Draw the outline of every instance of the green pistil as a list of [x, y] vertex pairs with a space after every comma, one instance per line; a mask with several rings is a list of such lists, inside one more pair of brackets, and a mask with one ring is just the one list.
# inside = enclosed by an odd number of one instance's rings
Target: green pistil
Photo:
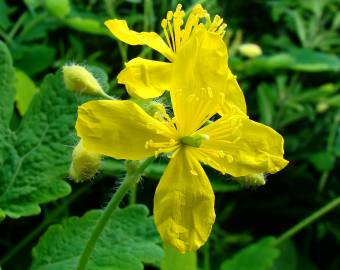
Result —
[[203, 142], [208, 140], [209, 138], [209, 136], [205, 134], [194, 134], [196, 135], [189, 136], [185, 136], [180, 139], [180, 140], [182, 144], [198, 148], [199, 147], [200, 147]]

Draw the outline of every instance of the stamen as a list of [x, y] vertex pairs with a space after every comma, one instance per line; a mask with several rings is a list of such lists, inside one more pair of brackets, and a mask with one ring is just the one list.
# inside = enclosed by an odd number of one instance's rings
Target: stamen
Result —
[[174, 51], [174, 48], [173, 48], [171, 43], [170, 40], [168, 33], [166, 27], [167, 29], [167, 20], [165, 19], [163, 19], [161, 25], [163, 29], [164, 36], [165, 36], [167, 43], [171, 50]]
[[183, 24], [183, 18], [185, 14], [184, 11], [181, 10], [182, 6], [181, 4], [178, 4], [176, 8], [176, 10], [173, 17], [173, 22], [174, 32], [176, 51], [178, 51], [179, 50], [181, 42], [181, 27]]
[[179, 142], [172, 138], [167, 141], [163, 142], [155, 142], [151, 139], [147, 141], [146, 140], [145, 147], [146, 149], [153, 148], [155, 149], [154, 153], [155, 157], [162, 153], [167, 153], [172, 152], [177, 150], [180, 145]]

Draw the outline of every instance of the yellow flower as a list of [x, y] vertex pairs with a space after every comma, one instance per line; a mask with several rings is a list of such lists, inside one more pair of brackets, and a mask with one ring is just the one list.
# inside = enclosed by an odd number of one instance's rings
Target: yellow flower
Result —
[[[220, 86], [225, 83], [225, 62], [221, 57], [225, 56], [226, 48], [222, 40], [213, 33], [201, 31], [183, 45], [178, 53], [174, 62], [170, 93], [173, 110], [172, 118], [161, 105], [153, 117], [148, 114], [140, 107], [131, 101], [105, 100], [88, 102], [79, 107], [76, 128], [78, 134], [87, 150], [119, 159], [139, 160], [166, 152], [171, 159], [157, 187], [154, 199], [154, 216], [156, 225], [164, 242], [168, 243], [181, 252], [195, 251], [206, 242], [215, 219], [214, 204], [214, 194], [208, 178], [201, 166], [201, 162], [212, 167], [224, 174], [229, 174], [236, 177], [265, 172], [274, 173], [286, 166], [287, 162], [283, 157], [283, 138], [269, 127], [252, 121], [238, 107], [236, 98], [228, 100]], [[216, 114], [222, 107], [228, 108], [221, 117]], [[214, 117], [219, 119], [212, 123]]]
[[[132, 45], [146, 45], [159, 52], [167, 58], [171, 63], [144, 59], [139, 57], [133, 59], [127, 63], [125, 69], [121, 71], [118, 77], [118, 83], [124, 84], [128, 92], [131, 96], [142, 98], [144, 99], [157, 97], [163, 94], [164, 91], [170, 89], [171, 79], [174, 64], [178, 54], [186, 43], [197, 33], [202, 30], [212, 33], [222, 40], [227, 25], [225, 24], [220, 16], [216, 15], [212, 22], [206, 10], [199, 4], [194, 6], [187, 19], [185, 25], [183, 19], [185, 14], [180, 3], [176, 8], [175, 12], [169, 11], [166, 17], [161, 24], [163, 29], [165, 40], [155, 32], [137, 32], [130, 30], [125, 20], [119, 20], [115, 19], [106, 21], [105, 24], [114, 36], [126, 43]], [[237, 83], [236, 78], [228, 68], [222, 71], [225, 73], [226, 80], [223, 89], [228, 96], [237, 96], [240, 103], [239, 107], [246, 113], [246, 105], [244, 100], [242, 91]], [[225, 54], [220, 56], [226, 67], [227, 66], [228, 56], [226, 52]], [[205, 19], [205, 24], [200, 23], [200, 19]], [[187, 61], [190, 61], [191, 54], [187, 56]]]

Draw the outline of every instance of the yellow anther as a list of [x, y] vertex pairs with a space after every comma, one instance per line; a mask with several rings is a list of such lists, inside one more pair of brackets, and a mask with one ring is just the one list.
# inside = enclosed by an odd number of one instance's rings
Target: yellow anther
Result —
[[165, 29], [166, 29], [167, 25], [167, 20], [165, 19], [163, 19], [161, 23], [162, 28]]
[[168, 11], [167, 14], [166, 18], [168, 21], [172, 20], [173, 16], [173, 12], [172, 11]]

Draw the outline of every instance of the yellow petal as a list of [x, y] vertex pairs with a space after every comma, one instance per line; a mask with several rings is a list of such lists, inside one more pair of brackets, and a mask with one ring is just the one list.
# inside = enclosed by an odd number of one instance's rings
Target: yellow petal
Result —
[[139, 160], [154, 155], [155, 150], [151, 148], [146, 148], [146, 143], [151, 140], [154, 142], [167, 142], [172, 136], [172, 131], [162, 123], [150, 116], [137, 105], [130, 101], [106, 100], [101, 100], [97, 101], [91, 101], [81, 105], [78, 109], [78, 118], [76, 124], [76, 128], [78, 136], [83, 139], [84, 147], [90, 151], [98, 153], [118, 159], [122, 159]]
[[182, 136], [189, 135], [200, 127], [215, 114], [220, 110], [219, 108], [231, 95], [226, 96], [226, 86], [228, 75], [227, 59], [228, 61], [227, 49], [225, 44], [219, 35], [204, 30], [200, 30], [195, 34], [185, 43], [176, 56], [173, 68], [173, 79], [170, 90], [172, 103], [179, 133]]
[[289, 163], [283, 157], [284, 152], [283, 147], [284, 142], [282, 136], [269, 127], [251, 120], [246, 117], [246, 115], [236, 114], [229, 117], [224, 116], [215, 122], [201, 129], [197, 132], [209, 135], [209, 140], [203, 142], [200, 148], [193, 149], [194, 154], [198, 159], [223, 173], [226, 173], [236, 177], [240, 176], [244, 176], [257, 173], [274, 173], [284, 168]]
[[172, 51], [164, 41], [157, 33], [153, 32], [138, 32], [130, 30], [125, 20], [112, 19], [114, 20], [108, 20], [104, 23], [114, 36], [120, 40], [130, 45], [146, 45], [159, 52], [172, 62], [174, 55]]
[[225, 102], [221, 109], [222, 115], [224, 114], [228, 114], [229, 110], [229, 105], [233, 106], [237, 106], [244, 114], [247, 110], [246, 105], [245, 98], [241, 89], [236, 79], [236, 76], [232, 74], [232, 73], [229, 68], [227, 78], [225, 90]]
[[125, 84], [126, 87], [129, 94], [132, 96], [144, 99], [153, 98], [157, 97], [162, 95], [165, 90], [169, 90], [170, 85], [171, 73], [173, 64], [158, 61], [154, 61], [141, 58], [137, 57], [127, 63], [125, 69], [120, 72], [118, 76], [118, 83]]
[[209, 180], [199, 162], [188, 153], [188, 149], [182, 148], [171, 159], [159, 183], [155, 194], [154, 203], [154, 216], [156, 225], [163, 241], [169, 244], [177, 250], [182, 253], [196, 250], [206, 242], [208, 238], [215, 219], [214, 204], [214, 194]]

